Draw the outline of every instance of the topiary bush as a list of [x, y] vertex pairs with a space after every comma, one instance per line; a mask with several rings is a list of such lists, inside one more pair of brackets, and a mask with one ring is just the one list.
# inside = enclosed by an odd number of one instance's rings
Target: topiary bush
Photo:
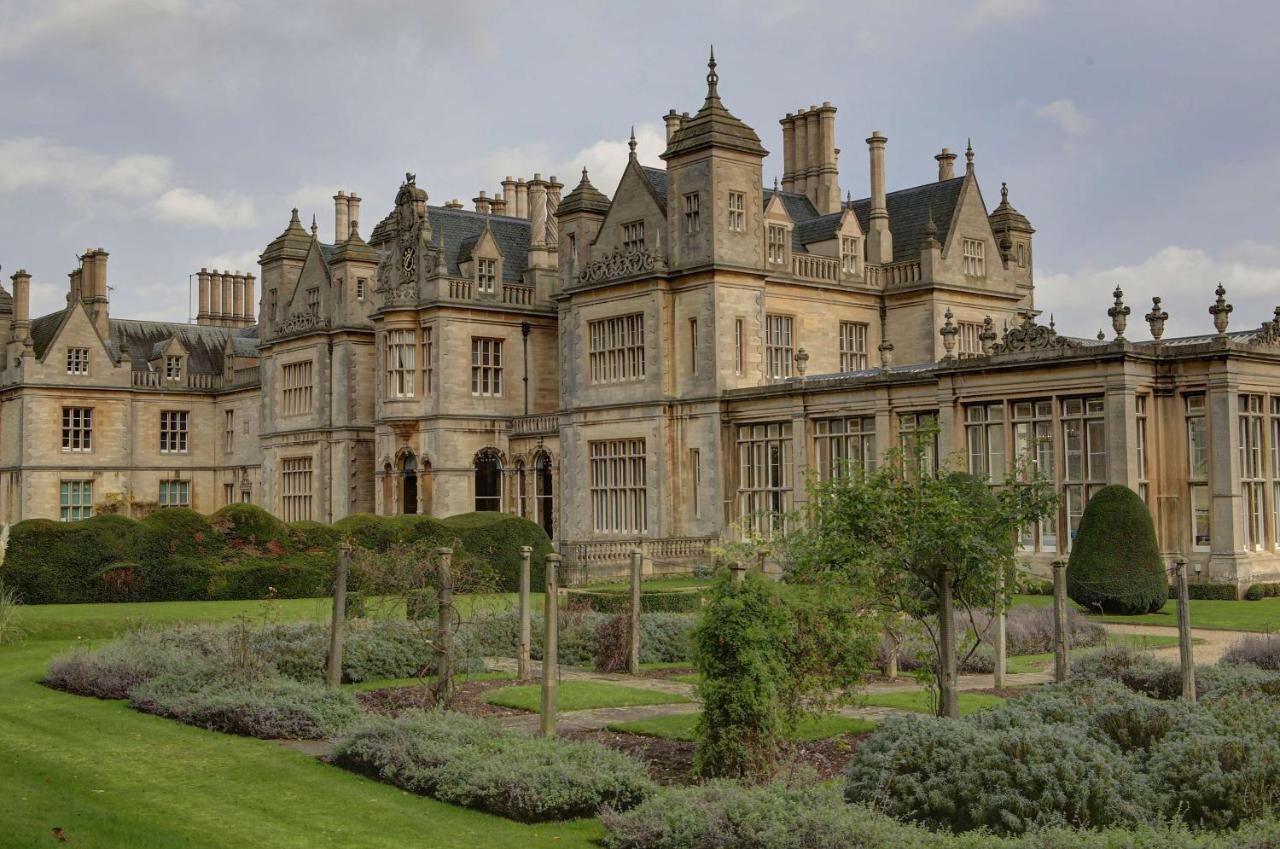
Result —
[[1108, 485], [1091, 497], [1082, 517], [1077, 535], [1072, 544], [1067, 570], [1067, 588], [1069, 597], [1084, 608], [1109, 614], [1136, 615], [1159, 611], [1168, 599], [1168, 581], [1155, 534], [1152, 518], [1145, 504], [1137, 494], [1123, 485]]
[[410, 712], [393, 721], [375, 721], [340, 740], [333, 758], [337, 765], [374, 777], [400, 788], [453, 804], [479, 809], [523, 822], [565, 820], [594, 815], [603, 808], [616, 811], [629, 809], [652, 794], [654, 787], [640, 761], [597, 744], [529, 736], [459, 714]]
[[528, 544], [532, 549], [530, 570], [532, 586], [535, 590], [545, 585], [544, 557], [552, 551], [550, 541], [545, 532], [538, 524], [522, 518], [497, 512], [486, 511], [455, 515], [441, 520], [451, 539], [455, 538], [461, 542], [463, 550], [492, 564], [496, 573], [498, 591], [515, 593], [519, 588], [520, 547]]

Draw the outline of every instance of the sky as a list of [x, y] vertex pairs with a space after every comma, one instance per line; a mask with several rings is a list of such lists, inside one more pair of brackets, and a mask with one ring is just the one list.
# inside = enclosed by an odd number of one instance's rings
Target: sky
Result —
[[437, 203], [498, 191], [503, 176], [555, 175], [571, 189], [585, 165], [598, 189], [613, 193], [634, 125], [644, 163], [660, 164], [663, 113], [696, 110], [704, 98], [707, 46], [714, 42], [723, 101], [773, 152], [763, 165], [766, 185], [780, 172], [782, 115], [825, 100], [835, 104], [842, 184], [855, 198], [869, 195], [866, 138], [875, 129], [886, 135], [889, 190], [931, 182], [942, 145], [960, 152], [971, 137], [986, 203], [993, 208], [1007, 180], [1011, 201], [1035, 225], [1036, 306], [1054, 317], [1060, 331], [1090, 336], [1103, 326], [1117, 284], [1131, 307], [1129, 338], [1148, 338], [1141, 316], [1162, 296], [1171, 336], [1210, 331], [1214, 286], [1224, 283], [1235, 329], [1257, 327], [1280, 302], [1280, 122], [1278, 30], [1272, 3], [979, 0], [817, 3], [804, 0], [613, 3], [384, 0], [241, 3], [231, 0], [0, 0], [0, 261], [5, 282], [21, 266], [33, 274], [32, 315], [61, 307], [76, 255], [91, 246], [108, 249], [113, 316], [180, 321], [188, 319], [190, 276], [201, 267], [258, 272], [255, 257], [286, 225], [294, 205], [332, 241], [334, 193], [340, 189], [361, 195], [363, 235], [385, 215], [407, 170]]

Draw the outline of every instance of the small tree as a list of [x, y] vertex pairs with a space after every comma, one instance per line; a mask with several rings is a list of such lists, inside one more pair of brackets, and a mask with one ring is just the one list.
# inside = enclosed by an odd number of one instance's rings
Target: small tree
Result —
[[902, 611], [920, 624], [932, 643], [938, 659], [934, 670], [939, 696], [939, 714], [958, 717], [956, 610], [965, 612], [973, 623], [973, 610], [994, 608], [1002, 574], [1004, 587], [1014, 586], [1016, 529], [1050, 514], [1057, 502], [1048, 481], [1016, 470], [995, 490], [970, 475], [945, 470], [931, 474], [925, 447], [933, 441], [928, 434], [903, 450], [893, 450], [878, 469], [865, 473], [853, 470], [824, 482], [810, 481], [809, 519], [791, 538], [797, 579], [812, 580], [819, 575], [840, 580], [865, 607], [865, 614]]
[[1149, 510], [1138, 495], [1123, 485], [1109, 485], [1092, 495], [1082, 517], [1078, 532], [1073, 542], [1067, 569], [1067, 588], [1069, 597], [1083, 607], [1109, 614], [1136, 615], [1159, 611], [1168, 600], [1168, 579]]

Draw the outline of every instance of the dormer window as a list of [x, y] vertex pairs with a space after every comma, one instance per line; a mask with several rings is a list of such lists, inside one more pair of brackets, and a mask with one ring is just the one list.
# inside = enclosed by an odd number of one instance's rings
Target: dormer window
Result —
[[72, 347], [67, 349], [67, 374], [80, 375], [89, 375], [89, 348]]
[[962, 245], [963, 255], [963, 271], [966, 276], [985, 277], [985, 244], [979, 240], [965, 238]]
[[645, 249], [645, 241], [644, 220], [623, 224], [623, 241], [622, 245], [624, 253], [642, 253]]
[[700, 197], [698, 193], [689, 193], [684, 196], [685, 216], [686, 232], [691, 234], [699, 231], [700, 227]]
[[166, 381], [180, 381], [182, 378], [182, 356], [178, 355], [166, 355], [164, 363], [164, 372]]
[[477, 285], [478, 291], [485, 293], [493, 293], [496, 287], [497, 267], [496, 261], [492, 259], [479, 259], [477, 263]]
[[842, 236], [840, 240], [841, 248], [841, 270], [846, 273], [855, 275], [860, 272], [861, 260], [861, 240], [856, 237]]
[[745, 195], [740, 192], [728, 192], [728, 227], [731, 232], [743, 232], [745, 228]]
[[767, 229], [767, 261], [771, 264], [782, 265], [785, 261], [785, 255], [787, 232], [785, 227], [777, 225], [769, 225]]

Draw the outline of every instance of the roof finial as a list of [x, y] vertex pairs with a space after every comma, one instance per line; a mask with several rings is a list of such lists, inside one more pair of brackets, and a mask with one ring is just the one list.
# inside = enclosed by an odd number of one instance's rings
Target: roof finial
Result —
[[313, 212], [313, 218], [311, 226], [311, 232], [313, 237], [316, 237], [318, 232], [318, 227], [315, 214]]
[[935, 238], [937, 234], [937, 228], [932, 213], [932, 204], [928, 204], [928, 217], [923, 231], [926, 238], [926, 242], [931, 245], [935, 242]]
[[775, 174], [773, 182], [773, 190], [775, 193], [779, 191], [779, 177]]
[[582, 181], [588, 181], [588, 168], [584, 166], [582, 170]]
[[1001, 193], [1002, 203], [1008, 203], [1008, 191], [1007, 182], [1002, 181], [1001, 188]]
[[718, 76], [715, 69], [717, 64], [714, 55], [714, 46], [711, 44], [708, 66], [709, 70], [707, 76], [708, 91], [707, 96], [708, 100], [718, 99], [718, 92], [717, 88], [718, 82]]
[[635, 159], [636, 155], [637, 143], [634, 129], [634, 125], [632, 125], [628, 145], [630, 153], [629, 154], [631, 159]]
[[300, 227], [299, 211], [297, 207], [293, 207], [291, 214], [291, 219], [290, 224], [298, 224]]
[[971, 138], [967, 139], [967, 146], [965, 155], [966, 161], [966, 172], [971, 174], [974, 169], [974, 152], [972, 147]]

